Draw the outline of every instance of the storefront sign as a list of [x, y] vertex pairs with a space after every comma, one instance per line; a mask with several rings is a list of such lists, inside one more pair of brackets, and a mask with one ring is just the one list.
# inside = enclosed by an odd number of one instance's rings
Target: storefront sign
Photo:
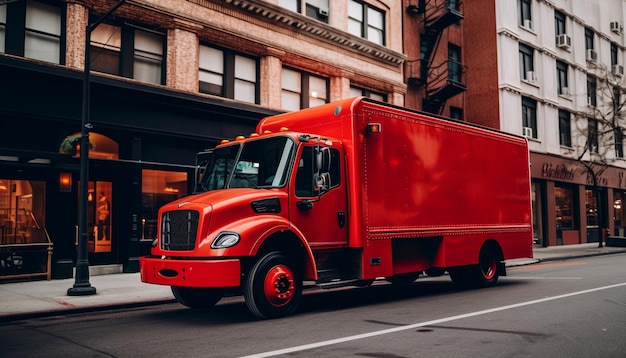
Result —
[[558, 164], [544, 163], [542, 167], [542, 177], [549, 179], [568, 181], [573, 181], [575, 177], [574, 169], [569, 169], [566, 165], [562, 164]]

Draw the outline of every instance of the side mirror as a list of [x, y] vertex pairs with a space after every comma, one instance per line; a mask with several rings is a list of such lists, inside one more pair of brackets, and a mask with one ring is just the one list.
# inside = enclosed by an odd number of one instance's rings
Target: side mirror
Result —
[[315, 168], [316, 173], [328, 173], [330, 170], [331, 161], [330, 148], [321, 148], [316, 149]]

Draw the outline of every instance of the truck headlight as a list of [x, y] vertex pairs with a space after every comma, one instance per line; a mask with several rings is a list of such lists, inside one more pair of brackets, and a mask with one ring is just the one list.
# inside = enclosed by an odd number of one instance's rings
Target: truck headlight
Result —
[[234, 246], [239, 242], [240, 238], [239, 234], [234, 232], [221, 232], [211, 244], [211, 248], [216, 249], [228, 248]]

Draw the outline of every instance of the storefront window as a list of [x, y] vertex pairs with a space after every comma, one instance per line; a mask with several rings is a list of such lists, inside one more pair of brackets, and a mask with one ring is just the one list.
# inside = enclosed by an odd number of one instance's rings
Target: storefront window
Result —
[[45, 226], [45, 213], [46, 183], [42, 181], [16, 180], [0, 178], [0, 278], [15, 276], [27, 277], [43, 275], [47, 274], [52, 244]]
[[616, 236], [625, 237], [625, 230], [623, 225], [626, 223], [625, 210], [623, 210], [623, 201], [626, 196], [626, 192], [616, 190], [614, 193], [614, 200], [613, 204], [614, 212], [614, 235]]
[[111, 182], [101, 181], [93, 181], [88, 183], [88, 191], [87, 195], [88, 207], [88, 216], [89, 236], [88, 251], [96, 253], [107, 253], [112, 251], [113, 227], [114, 223], [111, 218], [113, 217], [113, 204], [111, 200], [113, 188]]
[[540, 183], [532, 183], [532, 204], [533, 226], [533, 240], [534, 244], [542, 244], [543, 233], [542, 222], [542, 204], [541, 200], [542, 196], [541, 187]]
[[161, 206], [167, 203], [187, 195], [187, 182], [188, 180], [186, 172], [177, 172], [153, 170], [144, 169], [142, 172], [142, 197], [143, 203], [142, 214], [142, 228], [141, 239], [152, 241], [156, 236], [158, 215], [158, 211]]
[[593, 191], [588, 189], [586, 192], [586, 212], [587, 228], [598, 228], [598, 212], [597, 199]]
[[559, 187], [555, 187], [556, 205], [556, 219], [557, 229], [575, 229], [573, 214], [573, 192], [571, 188]]
[[0, 179], [0, 241], [2, 245], [15, 244], [47, 243], [48, 239], [45, 230], [45, 182], [21, 180]]

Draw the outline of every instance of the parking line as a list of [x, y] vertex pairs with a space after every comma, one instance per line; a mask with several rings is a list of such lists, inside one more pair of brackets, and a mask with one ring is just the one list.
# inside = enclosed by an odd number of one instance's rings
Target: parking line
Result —
[[282, 349], [261, 353], [246, 356], [240, 358], [260, 358], [269, 357], [323, 347], [362, 339], [424, 327], [477, 316], [532, 305], [566, 298], [590, 293], [619, 287], [626, 286], [626, 282], [617, 284], [580, 291], [534, 300], [473, 312], [449, 317], [418, 323], [376, 331], [334, 339]]

